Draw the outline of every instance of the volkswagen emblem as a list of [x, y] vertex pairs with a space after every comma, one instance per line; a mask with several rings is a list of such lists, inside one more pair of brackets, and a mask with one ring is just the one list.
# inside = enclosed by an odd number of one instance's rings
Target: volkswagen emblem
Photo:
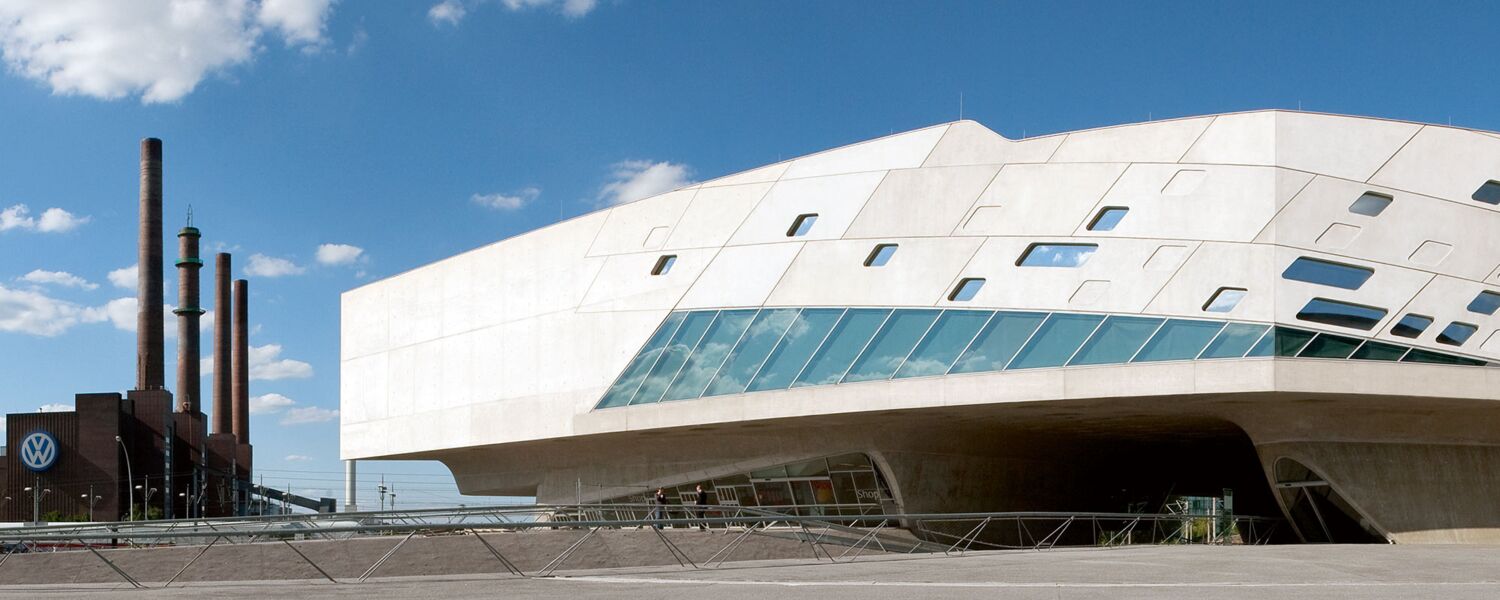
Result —
[[42, 431], [36, 431], [23, 438], [20, 444], [20, 459], [22, 464], [31, 471], [40, 473], [49, 469], [56, 463], [59, 455], [59, 447], [55, 438], [49, 433]]

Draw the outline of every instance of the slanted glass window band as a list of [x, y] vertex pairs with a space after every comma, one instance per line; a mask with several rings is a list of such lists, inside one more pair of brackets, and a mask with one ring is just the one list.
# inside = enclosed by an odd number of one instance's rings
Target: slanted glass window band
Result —
[[1307, 257], [1299, 257], [1282, 274], [1282, 278], [1352, 290], [1358, 290], [1373, 274], [1373, 269]]
[[1368, 331], [1374, 328], [1388, 314], [1385, 309], [1360, 305], [1322, 298], [1314, 298], [1296, 315], [1297, 319], [1313, 322]]
[[1026, 267], [1041, 267], [1074, 268], [1082, 266], [1097, 249], [1097, 244], [1039, 244], [1031, 244], [1016, 262], [1017, 266]]
[[[595, 406], [599, 409], [797, 387], [1023, 369], [1203, 359], [1270, 357], [1422, 363], [1486, 367], [1486, 361], [1367, 339], [1260, 324], [1145, 316], [920, 308], [783, 308], [682, 311], [669, 313]], [[1301, 313], [1304, 320], [1325, 319], [1335, 325], [1358, 317], [1358, 310], [1383, 311], [1319, 298]], [[1439, 343], [1460, 346], [1478, 331], [1475, 325], [1454, 321], [1438, 337]]]

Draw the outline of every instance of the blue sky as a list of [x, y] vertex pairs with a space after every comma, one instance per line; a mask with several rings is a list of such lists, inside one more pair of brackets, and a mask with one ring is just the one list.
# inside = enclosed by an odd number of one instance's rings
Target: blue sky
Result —
[[[252, 424], [258, 467], [269, 483], [338, 496], [338, 295], [352, 287], [599, 207], [821, 149], [955, 119], [962, 113], [1011, 138], [1159, 118], [1276, 107], [1500, 129], [1493, 27], [1500, 5], [1489, 3], [1344, 3], [650, 2], [635, 0], [436, 0], [373, 2], [314, 0], [0, 0], [0, 382], [0, 412], [71, 404], [74, 392], [121, 391], [133, 385], [133, 278], [120, 275], [134, 263], [138, 140], [151, 135], [165, 140], [167, 228], [176, 231], [191, 203], [206, 247], [234, 252], [237, 276], [250, 279], [257, 408]], [[364, 501], [380, 472], [396, 483], [404, 506], [458, 502], [445, 469], [431, 464], [373, 463], [363, 468]]]

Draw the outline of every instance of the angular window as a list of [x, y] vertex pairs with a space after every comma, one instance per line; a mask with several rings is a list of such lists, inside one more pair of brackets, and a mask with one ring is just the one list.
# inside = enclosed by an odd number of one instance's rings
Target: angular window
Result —
[[1316, 334], [1301, 330], [1280, 327], [1276, 327], [1273, 331], [1265, 336], [1247, 353], [1247, 357], [1277, 356], [1282, 357], [1296, 356], [1299, 352]]
[[1225, 325], [1221, 322], [1173, 319], [1166, 322], [1162, 327], [1136, 356], [1132, 362], [1146, 362], [1195, 359], [1216, 336]]
[[1126, 207], [1104, 207], [1099, 212], [1089, 224], [1087, 229], [1091, 231], [1113, 231], [1130, 210]]
[[819, 346], [843, 313], [843, 308], [804, 309], [787, 331], [748, 386], [746, 391], [759, 391], [773, 389], [786, 389], [800, 372], [812, 354]]
[[1488, 363], [1483, 361], [1444, 354], [1413, 348], [1402, 360], [1402, 362], [1408, 362], [1473, 366], [1482, 366]]
[[1084, 341], [1097, 329], [1104, 317], [1099, 315], [1053, 313], [1027, 344], [1008, 365], [1006, 369], [1019, 369], [1062, 366], [1070, 359]]
[[1373, 341], [1366, 341], [1350, 358], [1358, 360], [1395, 361], [1400, 359], [1407, 353], [1408, 348], [1392, 344]]
[[676, 255], [662, 255], [657, 260], [651, 272], [651, 275], [663, 275], [670, 271], [676, 260]]
[[1015, 263], [1019, 266], [1026, 267], [1049, 267], [1072, 268], [1082, 266], [1097, 249], [1097, 244], [1032, 244]]
[[819, 216], [815, 213], [809, 213], [797, 216], [787, 232], [787, 237], [798, 237], [806, 235], [810, 230]]
[[715, 311], [690, 312], [674, 335], [630, 402], [631, 405], [645, 404], [658, 402], [705, 332], [716, 319], [717, 315]]
[[1392, 197], [1390, 196], [1373, 192], [1366, 192], [1352, 203], [1349, 208], [1349, 212], [1362, 215], [1374, 217], [1379, 215], [1392, 203]]
[[1071, 366], [1080, 365], [1115, 364], [1128, 362], [1165, 320], [1157, 318], [1139, 317], [1110, 316], [1067, 364]]
[[1330, 325], [1370, 331], [1384, 318], [1388, 311], [1381, 308], [1371, 307], [1322, 298], [1314, 298], [1296, 315], [1296, 319]]
[[894, 378], [940, 375], [945, 374], [994, 313], [987, 311], [949, 310], [944, 312], [895, 374]]
[[852, 362], [866, 346], [876, 332], [892, 313], [890, 309], [849, 309], [795, 381], [792, 387], [837, 383], [849, 368]]
[[1351, 338], [1321, 333], [1304, 347], [1298, 356], [1308, 358], [1326, 358], [1347, 359], [1360, 345], [1362, 340]]
[[1220, 287], [1204, 305], [1202, 310], [1209, 312], [1227, 313], [1233, 311], [1248, 292], [1242, 288]]
[[1488, 291], [1482, 291], [1476, 297], [1468, 306], [1467, 310], [1477, 313], [1488, 315], [1493, 315], [1500, 307], [1500, 293]]
[[1443, 344], [1457, 346], [1463, 345], [1477, 330], [1477, 326], [1470, 324], [1459, 322], [1451, 322], [1437, 338], [1437, 342]]
[[1282, 274], [1282, 278], [1353, 290], [1359, 289], [1373, 273], [1372, 269], [1306, 257], [1299, 257]]
[[864, 262], [864, 266], [869, 267], [879, 267], [887, 264], [898, 248], [898, 244], [877, 244]]
[[1430, 317], [1409, 313], [1401, 318], [1399, 322], [1391, 328], [1390, 333], [1395, 336], [1409, 338], [1417, 338], [1432, 324], [1433, 319]]
[[906, 359], [917, 343], [932, 326], [941, 311], [920, 309], [903, 309], [894, 311], [881, 329], [870, 342], [868, 346], [843, 377], [843, 382], [863, 381], [890, 378]]
[[1238, 358], [1244, 356], [1256, 342], [1262, 338], [1269, 327], [1264, 325], [1237, 323], [1230, 323], [1221, 332], [1205, 349], [1200, 355], [1199, 359]]
[[602, 398], [596, 408], [605, 408], [628, 405], [635, 392], [687, 314], [686, 312], [676, 312], [670, 314], [663, 322]]
[[780, 339], [796, 319], [799, 313], [798, 309], [783, 308], [762, 310], [750, 325], [742, 338], [726, 359], [723, 366], [705, 391], [706, 396], [742, 393]]
[[1002, 370], [1038, 327], [1047, 318], [1047, 313], [1021, 312], [998, 312], [989, 322], [978, 336], [951, 369], [950, 373], [985, 372]]
[[720, 368], [729, 352], [739, 340], [756, 314], [756, 310], [723, 310], [702, 339], [665, 394], [664, 400], [681, 400], [699, 398], [711, 379]]
[[1489, 204], [1496, 205], [1500, 205], [1500, 181], [1491, 180], [1484, 184], [1473, 194], [1472, 199]]
[[968, 301], [972, 300], [983, 286], [985, 282], [985, 278], [965, 278], [960, 280], [948, 297], [948, 301]]

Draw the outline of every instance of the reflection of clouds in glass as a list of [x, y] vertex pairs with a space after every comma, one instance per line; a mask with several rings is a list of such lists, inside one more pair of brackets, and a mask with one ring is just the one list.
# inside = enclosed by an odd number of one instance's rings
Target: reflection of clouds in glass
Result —
[[906, 362], [901, 368], [900, 374], [904, 376], [915, 376], [936, 375], [945, 373], [948, 367], [946, 363], [931, 359], [919, 359], [914, 357]]

